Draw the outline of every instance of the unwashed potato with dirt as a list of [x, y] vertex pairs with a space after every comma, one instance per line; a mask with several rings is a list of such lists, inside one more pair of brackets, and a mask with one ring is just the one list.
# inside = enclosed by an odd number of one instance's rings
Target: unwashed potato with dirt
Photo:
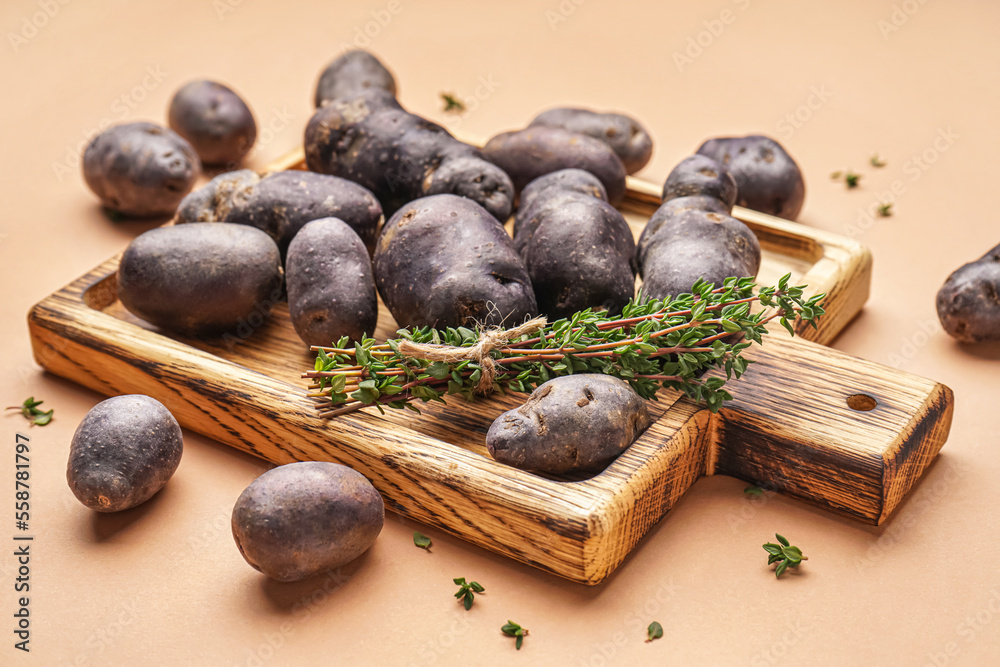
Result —
[[203, 163], [209, 165], [238, 165], [251, 149], [256, 139], [257, 127], [251, 110], [240, 96], [224, 84], [207, 80], [196, 80], [186, 84], [176, 92], [170, 103], [168, 111], [168, 125], [192, 145]]
[[363, 50], [354, 50], [346, 53], [331, 62], [322, 73], [318, 82], [315, 97], [315, 107], [321, 107], [326, 103], [337, 99], [352, 98], [369, 90], [379, 90], [386, 91], [394, 98], [397, 92], [396, 83], [393, 76], [375, 56]]
[[327, 67], [317, 88], [317, 102], [323, 103], [306, 126], [304, 142], [307, 166], [313, 171], [347, 178], [371, 190], [381, 203], [386, 215], [390, 215], [408, 202], [421, 197], [437, 194], [453, 194], [469, 198], [482, 206], [501, 221], [506, 221], [513, 209], [514, 191], [510, 179], [500, 168], [485, 159], [480, 150], [456, 139], [443, 127], [404, 110], [394, 96], [395, 86], [390, 75], [372, 55], [361, 52], [349, 52]]
[[976, 343], [1000, 339], [1000, 244], [974, 262], [963, 265], [949, 276], [937, 294], [936, 304], [940, 322], [947, 333], [961, 342]]
[[519, 209], [515, 224], [514, 246], [524, 261], [531, 280], [540, 312], [554, 319], [570, 317], [578, 311], [588, 308], [618, 313], [634, 295], [635, 274], [634, 265], [635, 246], [631, 230], [621, 213], [601, 198], [586, 191], [603, 194], [603, 188], [595, 176], [581, 170], [562, 170], [538, 178], [525, 188], [527, 210], [523, 216]]
[[271, 578], [283, 582], [296, 581], [345, 564], [360, 556], [373, 545], [383, 526], [384, 506], [381, 496], [363, 475], [343, 465], [326, 462], [299, 462], [283, 465], [266, 472], [249, 485], [237, 500], [232, 513], [232, 531], [239, 550], [249, 565]]
[[445, 327], [472, 326], [478, 323], [513, 326], [536, 314], [537, 307], [529, 276], [508, 235], [499, 221], [471, 199], [448, 194], [418, 198], [396, 212], [386, 224], [378, 241], [373, 262], [378, 291], [398, 324], [404, 327]]
[[255, 313], [263, 319], [282, 296], [282, 270], [277, 246], [267, 234], [248, 226], [228, 223], [207, 223], [194, 225], [177, 225], [152, 229], [135, 238], [122, 255], [117, 276], [118, 296], [125, 308], [138, 317], [165, 330], [193, 336], [211, 336], [233, 331]]
[[183, 448], [182, 431], [177, 421], [161, 403], [148, 396], [136, 394], [118, 396], [102, 401], [89, 411], [78, 427], [72, 439], [67, 470], [67, 481], [74, 495], [88, 508], [101, 512], [116, 512], [134, 507], [148, 500], [164, 486], [178, 467]]
[[111, 127], [97, 135], [86, 148], [83, 158], [83, 174], [88, 187], [97, 195], [103, 206], [117, 213], [139, 217], [172, 215], [185, 195], [191, 190], [201, 170], [198, 156], [192, 146], [175, 132], [155, 124], [146, 122], [134, 122]]
[[653, 145], [650, 135], [638, 121], [624, 114], [608, 112], [597, 112], [588, 109], [564, 107], [551, 109], [541, 113], [530, 122], [529, 126], [543, 125], [561, 127], [571, 131], [588, 135], [607, 143], [621, 160], [628, 174], [636, 173], [648, 163], [651, 157]]
[[593, 137], [559, 127], [536, 125], [518, 131], [501, 133], [491, 138], [483, 149], [485, 157], [508, 173], [518, 193], [531, 181], [543, 175], [563, 169], [572, 168], [583, 169], [597, 176], [605, 188], [609, 201], [613, 206], [622, 202], [626, 191], [625, 169], [620, 159], [606, 143]]
[[738, 187], [737, 205], [790, 220], [796, 220], [804, 203], [805, 187], [803, 175], [797, 164], [779, 143], [770, 137], [759, 135], [710, 139], [703, 143], [696, 152], [711, 158], [727, 167], [732, 174]]
[[642, 294], [650, 298], [663, 298], [689, 292], [699, 278], [719, 286], [728, 277], [756, 277], [762, 254], [757, 238], [743, 223], [730, 216], [736, 190], [733, 179], [724, 166], [704, 156], [697, 155], [684, 159], [668, 176], [664, 189], [665, 201], [649, 220], [640, 238], [637, 249], [637, 261], [643, 281]]
[[286, 279], [290, 317], [298, 335], [308, 345], [332, 345], [343, 336], [359, 342], [364, 334], [373, 335], [378, 317], [377, 295], [369, 254], [360, 238], [344, 221], [334, 218], [324, 218], [307, 223], [291, 242], [286, 259]]
[[599, 469], [605, 466], [618, 456], [652, 423], [645, 403], [626, 382], [610, 376], [598, 374], [575, 374], [549, 380], [536, 388], [524, 404], [499, 416], [492, 424], [487, 434], [487, 448], [495, 460], [525, 470], [558, 474]]
[[371, 192], [349, 180], [311, 172], [292, 170], [272, 173], [261, 176], [251, 170], [239, 170], [219, 175], [183, 200], [177, 214], [178, 222], [231, 222], [255, 227], [267, 233], [277, 243], [283, 258], [292, 239], [307, 222], [320, 218], [335, 217], [344, 221], [355, 231], [369, 249], [373, 247], [382, 214], [380, 203]]

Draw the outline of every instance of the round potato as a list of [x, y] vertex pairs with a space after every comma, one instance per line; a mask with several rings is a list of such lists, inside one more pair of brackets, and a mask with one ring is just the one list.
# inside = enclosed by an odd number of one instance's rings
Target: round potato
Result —
[[626, 190], [624, 166], [612, 149], [602, 141], [586, 135], [559, 127], [536, 125], [519, 131], [502, 133], [491, 138], [483, 149], [485, 156], [509, 175], [518, 194], [530, 182], [538, 177], [561, 169], [574, 168], [583, 169], [597, 176], [604, 186], [610, 203], [615, 206], [623, 200]]
[[369, 255], [361, 240], [348, 224], [336, 218], [325, 218], [308, 222], [291, 242], [286, 260], [286, 278], [290, 316], [298, 336], [308, 345], [332, 345], [343, 335], [355, 341], [360, 341], [363, 335], [374, 333], [378, 315], [377, 296]]
[[207, 184], [184, 199], [178, 211], [178, 222], [228, 222], [251, 226], [266, 232], [276, 242], [283, 258], [292, 239], [307, 222], [320, 218], [335, 217], [344, 221], [355, 231], [369, 249], [373, 247], [382, 214], [380, 203], [370, 191], [346, 179], [311, 172], [292, 170], [272, 173], [262, 177], [250, 170], [240, 170], [219, 175]]
[[264, 233], [249, 226], [227, 223], [208, 223], [193, 225], [178, 225], [152, 229], [134, 239], [122, 256], [118, 271], [118, 296], [125, 308], [138, 317], [165, 330], [195, 336], [218, 335], [233, 330], [253, 313], [269, 314], [271, 308], [282, 297], [282, 272], [277, 245]]
[[610, 376], [597, 374], [575, 374], [550, 380], [537, 387], [523, 405], [500, 415], [492, 424], [487, 434], [488, 451], [497, 461], [526, 470], [558, 474], [599, 469], [605, 466], [618, 456], [652, 423], [645, 403], [626, 382]]
[[414, 200], [401, 209], [386, 223], [377, 245], [373, 262], [378, 291], [398, 324], [405, 327], [444, 327], [473, 326], [478, 323], [490, 325], [516, 325], [538, 312], [528, 274], [509, 237], [499, 221], [471, 199], [448, 194], [441, 194]]
[[108, 209], [126, 215], [139, 217], [172, 215], [185, 195], [191, 190], [200, 172], [200, 163], [194, 148], [175, 132], [152, 123], [135, 122], [111, 127], [96, 136], [86, 148], [83, 158], [83, 172], [86, 183]]
[[87, 507], [100, 512], [116, 512], [134, 507], [148, 500], [164, 486], [178, 467], [183, 448], [182, 431], [177, 421], [161, 403], [148, 396], [135, 394], [118, 396], [101, 402], [89, 411], [76, 430], [71, 443], [67, 472], [67, 481], [74, 495]]
[[513, 227], [513, 237], [517, 237], [521, 228], [534, 214], [534, 205], [537, 199], [543, 206], [550, 195], [556, 191], [582, 193], [606, 202], [608, 198], [604, 186], [596, 176], [584, 170], [571, 168], [559, 170], [539, 177], [527, 184], [521, 193]]
[[541, 125], [562, 127], [568, 130], [588, 135], [607, 143], [621, 160], [628, 174], [632, 174], [638, 171], [648, 163], [651, 157], [653, 144], [649, 134], [639, 122], [627, 115], [608, 112], [602, 113], [580, 108], [554, 108], [541, 113], [531, 121], [530, 126]]
[[242, 98], [230, 88], [220, 83], [207, 80], [196, 80], [188, 83], [175, 93], [169, 105], [168, 114], [168, 125], [193, 146], [203, 164], [237, 166], [251, 149], [256, 139], [257, 129], [253, 114]]
[[949, 276], [937, 294], [936, 304], [940, 322], [947, 333], [961, 342], [976, 343], [1000, 339], [1000, 246], [996, 246], [977, 261], [963, 265]]
[[731, 172], [738, 187], [737, 205], [794, 221], [798, 216], [804, 203], [805, 185], [803, 176], [797, 164], [779, 143], [770, 137], [759, 135], [751, 135], [744, 137], [715, 138], [706, 141], [698, 148], [697, 153], [708, 157], [726, 166]]
[[297, 581], [352, 561], [371, 547], [382, 529], [384, 520], [384, 505], [380, 495], [363, 475], [345, 466], [327, 462], [298, 462], [280, 466], [263, 474], [247, 487], [237, 500], [232, 513], [232, 532], [241, 554], [251, 566], [271, 578], [282, 582]]

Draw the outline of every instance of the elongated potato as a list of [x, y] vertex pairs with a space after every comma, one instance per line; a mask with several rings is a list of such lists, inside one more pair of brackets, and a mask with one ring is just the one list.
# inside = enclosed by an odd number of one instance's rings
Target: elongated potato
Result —
[[374, 543], [384, 524], [384, 506], [381, 496], [364, 476], [348, 467], [336, 463], [311, 461], [286, 464], [266, 472], [247, 487], [237, 500], [232, 513], [232, 532], [241, 554], [253, 568], [278, 581], [297, 581], [350, 562], [368, 550]]
[[541, 125], [528, 127], [519, 131], [501, 133], [491, 138], [482, 150], [488, 159], [508, 173], [518, 194], [529, 182], [540, 176], [563, 169], [572, 168], [583, 169], [597, 176], [604, 186], [610, 203], [615, 206], [622, 201], [626, 190], [625, 179], [626, 173], [621, 161], [608, 145], [593, 137], [561, 128]]
[[86, 148], [83, 158], [83, 173], [88, 186], [108, 209], [131, 216], [151, 216], [172, 215], [185, 195], [191, 190], [201, 170], [199, 159], [192, 146], [175, 132], [155, 124], [146, 122], [135, 122], [110, 127], [96, 136]]
[[163, 404], [148, 396], [136, 394], [118, 396], [102, 401], [88, 412], [73, 435], [67, 469], [67, 480], [73, 493], [86, 507], [101, 512], [116, 512], [134, 507], [146, 501], [162, 489], [178, 467], [183, 452], [183, 436], [178, 422]]
[[571, 131], [586, 134], [607, 143], [621, 160], [628, 174], [636, 173], [649, 162], [652, 153], [653, 143], [647, 131], [638, 121], [624, 114], [608, 112], [603, 113], [581, 108], [564, 107], [551, 109], [541, 113], [530, 122], [529, 126], [541, 125], [561, 127]]
[[286, 259], [286, 278], [290, 316], [298, 336], [308, 345], [333, 345], [342, 335], [359, 342], [364, 334], [373, 335], [378, 317], [377, 295], [369, 255], [360, 238], [345, 222], [335, 218], [325, 218], [308, 222], [291, 242]]
[[727, 167], [733, 175], [738, 187], [738, 205], [793, 221], [797, 218], [804, 203], [805, 187], [803, 175], [797, 164], [779, 143], [772, 138], [760, 135], [751, 135], [743, 137], [729, 137], [709, 139], [698, 148], [697, 153], [711, 158]]
[[395, 85], [387, 71], [369, 54], [351, 51], [330, 65], [324, 73], [317, 90], [317, 102], [322, 104], [308, 123], [305, 133], [306, 162], [310, 170], [350, 179], [371, 190], [378, 198], [386, 214], [390, 215], [408, 202], [427, 195], [453, 194], [471, 198], [501, 221], [506, 221], [512, 211], [514, 194], [513, 187], [507, 174], [486, 159], [479, 149], [455, 139], [446, 129], [437, 124], [405, 111], [395, 98]]
[[760, 266], [761, 254], [758, 240], [744, 224], [729, 215], [736, 191], [732, 177], [723, 165], [697, 154], [683, 160], [669, 175], [664, 188], [665, 203], [652, 216], [640, 238], [637, 251], [637, 261], [643, 281], [642, 292], [648, 298], [663, 298], [688, 292], [699, 278], [719, 286], [728, 277], [755, 277]]
[[195, 224], [153, 228], [134, 239], [122, 256], [118, 271], [118, 296], [125, 308], [138, 317], [163, 329], [187, 335], [208, 336], [232, 331], [254, 312], [269, 314], [271, 308], [282, 297], [282, 270], [277, 246], [264, 232], [244, 225], [221, 223]]
[[357, 184], [345, 179], [309, 172], [293, 170], [268, 174], [262, 177], [250, 170], [240, 170], [219, 175], [207, 184], [184, 199], [178, 211], [178, 222], [231, 222], [255, 227], [267, 233], [278, 245], [283, 258], [292, 239], [308, 221], [334, 216], [344, 221], [355, 231], [368, 248], [372, 248], [382, 216], [381, 206], [373, 194]]
[[373, 262], [378, 291], [398, 324], [405, 327], [421, 326], [444, 327], [470, 326], [480, 322], [489, 325], [515, 325], [538, 312], [528, 273], [500, 222], [472, 200], [454, 195], [443, 194], [417, 199], [396, 212], [386, 224], [377, 244]]
[[576, 374], [552, 379], [537, 387], [524, 404], [499, 416], [492, 424], [487, 434], [488, 451], [497, 461], [525, 470], [559, 474], [600, 469], [622, 453], [652, 423], [645, 403], [626, 382], [610, 376], [595, 374]]
[[580, 170], [565, 170], [540, 177], [525, 187], [526, 213], [519, 211], [515, 224], [514, 246], [524, 259], [540, 311], [553, 319], [571, 317], [575, 312], [588, 308], [618, 313], [633, 296], [635, 279], [634, 262], [635, 246], [630, 228], [621, 213], [605, 201], [589, 192], [604, 193], [595, 176]]

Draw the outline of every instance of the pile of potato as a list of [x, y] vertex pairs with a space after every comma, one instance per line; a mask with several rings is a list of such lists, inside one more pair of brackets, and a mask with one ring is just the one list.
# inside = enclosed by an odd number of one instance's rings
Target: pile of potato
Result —
[[[139, 235], [123, 254], [118, 274], [119, 299], [130, 312], [163, 330], [187, 336], [210, 337], [230, 333], [251, 315], [287, 297], [293, 326], [306, 345], [327, 345], [343, 336], [356, 340], [375, 331], [379, 295], [401, 327], [517, 324], [540, 313], [556, 320], [587, 308], [619, 312], [634, 295], [637, 272], [646, 297], [662, 298], [687, 292], [698, 278], [718, 284], [728, 277], [756, 276], [762, 252], [754, 234], [731, 214], [735, 203], [794, 220], [802, 206], [806, 186], [796, 163], [775, 140], [759, 135], [710, 139], [671, 172], [664, 185], [662, 202], [636, 242], [617, 205], [625, 198], [627, 177], [649, 161], [653, 143], [646, 129], [626, 115], [573, 108], [549, 109], [520, 131], [499, 133], [481, 149], [458, 141], [441, 126], [403, 109], [392, 74], [372, 54], [354, 50], [333, 61], [321, 74], [315, 94], [317, 110], [305, 129], [306, 170], [262, 174], [238, 167], [253, 145], [257, 130], [250, 107], [231, 89], [214, 81], [194, 81], [176, 92], [168, 111], [170, 129], [146, 122], [114, 126], [96, 137], [84, 153], [84, 179], [107, 209], [128, 216], [174, 216], [174, 224]], [[263, 475], [235, 503], [232, 532], [248, 563], [279, 581], [299, 579], [351, 560], [370, 547], [383, 525], [383, 500], [362, 475], [336, 464], [304, 463], [282, 466]], [[495, 460], [522, 468], [557, 474], [602, 468], [628, 447], [651, 423], [644, 402], [623, 381], [600, 375], [572, 375], [541, 384], [523, 406], [498, 417], [487, 435], [487, 446]], [[165, 407], [147, 396], [121, 396], [100, 403], [85, 419], [74, 437], [68, 469], [69, 486], [85, 505], [101, 512], [128, 509], [156, 494], [177, 468], [182, 448], [180, 428]], [[1000, 255], [997, 250], [954, 274], [937, 300], [947, 330], [968, 342], [1000, 337]], [[192, 193], [203, 164], [221, 165], [223, 172]], [[504, 226], [513, 213], [513, 234]]]

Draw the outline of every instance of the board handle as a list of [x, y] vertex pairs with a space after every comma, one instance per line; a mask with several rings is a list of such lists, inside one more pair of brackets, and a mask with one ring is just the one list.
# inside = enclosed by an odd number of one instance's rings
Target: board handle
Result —
[[746, 352], [755, 362], [741, 379], [730, 384], [734, 399], [721, 410], [715, 450], [710, 456], [709, 473], [730, 475], [872, 524], [880, 524], [890, 515], [943, 446], [949, 432], [953, 411], [953, 394], [948, 386], [803, 340], [773, 335], [760, 347]]

